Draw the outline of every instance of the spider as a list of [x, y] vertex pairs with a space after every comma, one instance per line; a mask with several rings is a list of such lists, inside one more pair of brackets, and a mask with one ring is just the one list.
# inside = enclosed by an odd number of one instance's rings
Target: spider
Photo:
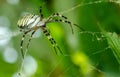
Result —
[[[69, 21], [68, 21], [67, 17], [62, 15], [58, 13], [54, 13], [47, 18], [43, 18], [42, 9], [42, 8], [41, 6], [39, 11], [40, 15], [28, 14], [24, 16], [20, 19], [19, 19], [17, 24], [20, 29], [20, 31], [24, 32], [23, 33], [23, 36], [22, 37], [20, 47], [21, 45], [20, 49], [21, 49], [22, 58], [24, 58], [23, 44], [24, 40], [24, 39], [27, 33], [28, 34], [30, 32], [32, 32], [30, 37], [28, 41], [27, 48], [25, 49], [28, 49], [30, 42], [35, 32], [39, 29], [41, 29], [45, 35], [46, 35], [48, 39], [51, 43], [57, 55], [57, 53], [56, 49], [57, 49], [61, 52], [59, 53], [62, 53], [61, 49], [59, 47], [56, 42], [50, 34], [49, 30], [46, 28], [46, 24], [52, 22], [61, 22], [69, 24], [71, 28], [73, 34], [73, 29], [72, 25], [74, 25], [78, 27], [82, 30], [84, 30], [84, 29], [75, 24], [74, 24]], [[55, 18], [58, 17], [62, 19], [53, 19]]]

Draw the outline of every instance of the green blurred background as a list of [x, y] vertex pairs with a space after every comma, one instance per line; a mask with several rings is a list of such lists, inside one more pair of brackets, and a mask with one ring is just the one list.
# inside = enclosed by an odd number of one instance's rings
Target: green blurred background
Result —
[[[119, 5], [120, 1], [118, 0], [83, 0], [0, 0], [0, 77], [119, 77], [120, 75], [120, 48], [119, 36], [120, 32], [120, 7]], [[38, 14], [39, 16], [39, 7], [42, 6], [42, 10], [44, 17], [45, 18], [49, 17], [52, 13], [57, 12], [61, 13], [62, 14], [67, 17], [72, 22], [84, 28], [87, 31], [81, 31], [78, 27], [74, 26], [74, 34], [72, 34], [71, 30], [69, 25], [64, 23], [51, 23], [47, 24], [47, 28], [50, 29], [51, 34], [56, 41], [59, 46], [64, 54], [63, 55], [59, 53], [55, 55], [55, 52], [52, 46], [46, 36], [39, 30], [38, 31], [35, 35], [30, 44], [30, 46], [25, 58], [25, 61], [22, 68], [20, 76], [18, 73], [20, 71], [22, 60], [20, 49], [20, 42], [22, 37], [22, 33], [19, 32], [19, 28], [17, 26], [17, 21], [24, 15], [29, 13], [34, 14]], [[28, 34], [24, 43], [24, 49], [26, 48], [26, 44], [29, 38]], [[114, 36], [113, 32], [115, 32]], [[116, 42], [114, 40], [115, 38]]]

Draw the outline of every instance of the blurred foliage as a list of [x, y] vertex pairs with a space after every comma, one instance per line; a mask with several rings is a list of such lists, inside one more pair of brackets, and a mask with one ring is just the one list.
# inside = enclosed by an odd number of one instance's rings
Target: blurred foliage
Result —
[[[95, 0], [0, 0], [0, 27], [6, 27], [10, 29], [12, 37], [11, 39], [6, 46], [1, 46], [0, 49], [0, 77], [119, 77], [120, 75], [120, 47], [119, 43], [120, 37], [119, 39], [120, 29], [120, 4], [119, 6], [120, 1], [118, 0], [98, 0], [100, 1]], [[52, 36], [53, 36], [56, 41], [64, 54], [65, 55], [59, 54], [55, 54], [54, 50], [52, 46], [46, 37], [41, 33], [39, 38], [34, 38], [31, 43], [27, 55], [29, 55], [34, 59], [37, 64], [37, 68], [36, 71], [29, 75], [21, 76], [17, 74], [19, 70], [22, 58], [21, 59], [20, 46], [20, 42], [22, 35], [22, 33], [14, 35], [14, 33], [16, 33], [20, 30], [17, 26], [17, 22], [18, 20], [23, 14], [27, 13], [38, 14], [39, 16], [39, 7], [42, 6], [42, 10], [45, 18], [46, 18], [55, 12], [58, 12], [62, 14], [67, 17], [72, 22], [79, 25], [80, 26], [85, 29], [85, 31], [81, 31], [78, 27], [74, 26], [74, 34], [72, 34], [70, 27], [68, 24], [60, 23], [51, 23], [47, 24], [47, 28], [49, 28]], [[5, 50], [9, 47], [10, 47], [14, 48], [17, 52], [19, 54], [16, 62], [12, 63], [6, 62], [4, 58], [4, 54]], [[7, 17], [9, 21], [10, 25], [11, 26], [4, 26], [1, 21], [1, 16]], [[30, 69], [29, 65], [32, 64], [28, 62], [26, 65]], [[3, 35], [2, 37], [0, 33], [0, 40], [1, 42]], [[28, 38], [28, 36], [25, 41], [25, 45], [28, 42], [26, 42]], [[22, 74], [26, 74], [24, 69]], [[9, 38], [11, 38], [6, 35], [10, 34], [6, 34], [4, 35], [8, 37]], [[18, 4], [13, 2], [18, 1]], [[24, 44], [24, 48], [26, 47]], [[9, 2], [12, 1], [13, 3]], [[2, 22], [6, 23], [5, 21]], [[29, 61], [32, 62], [32, 60]], [[13, 54], [12, 57], [14, 56]]]
[[114, 54], [120, 65], [120, 49], [119, 48], [120, 40], [117, 34], [115, 33], [107, 33], [105, 34], [108, 40], [108, 42], [113, 51]]

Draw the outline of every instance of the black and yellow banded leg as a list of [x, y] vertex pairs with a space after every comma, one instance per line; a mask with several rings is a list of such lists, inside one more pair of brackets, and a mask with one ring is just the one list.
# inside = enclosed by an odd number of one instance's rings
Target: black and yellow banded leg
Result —
[[58, 13], [53, 13], [48, 19], [48, 21], [54, 20], [52, 19], [56, 17], [62, 18], [66, 20], [67, 20], [67, 17], [62, 15]]
[[[50, 35], [49, 31], [46, 28], [42, 28], [44, 34], [47, 36], [48, 40], [50, 41], [54, 49], [56, 54], [57, 54], [57, 49], [60, 51], [61, 54], [63, 54], [60, 48], [59, 48], [59, 46], [57, 45], [56, 41], [53, 39], [53, 37]], [[58, 48], [56, 49], [56, 48]]]
[[42, 8], [40, 5], [40, 10], [39, 10], [41, 21], [43, 19]]
[[31, 35], [29, 41], [28, 39], [27, 49], [25, 50], [28, 50], [30, 43], [31, 40], [36, 31], [37, 30], [33, 31]]
[[71, 28], [72, 32], [73, 35], [74, 33], [72, 25], [74, 25], [69, 21], [60, 19], [56, 19], [52, 22], [61, 22], [69, 24]]
[[56, 19], [52, 21], [55, 22], [61, 22], [69, 24], [71, 28], [72, 32], [73, 33], [74, 33], [72, 25], [76, 26], [77, 27], [82, 31], [85, 31], [85, 29], [84, 29], [78, 25], [77, 24], [73, 24], [72, 22], [65, 20], [60, 19]]
[[29, 32], [31, 31], [27, 31], [26, 33], [25, 31], [22, 37], [20, 47], [21, 45], [20, 49], [21, 49], [22, 58], [24, 59], [24, 55], [23, 48], [23, 44], [25, 37], [25, 35]]

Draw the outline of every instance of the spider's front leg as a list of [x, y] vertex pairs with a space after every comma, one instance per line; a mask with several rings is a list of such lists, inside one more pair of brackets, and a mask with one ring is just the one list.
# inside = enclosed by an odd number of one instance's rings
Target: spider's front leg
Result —
[[[57, 55], [57, 49], [60, 51], [61, 54], [63, 54], [61, 50], [59, 47], [56, 42], [50, 34], [49, 30], [46, 28], [46, 26], [44, 26], [40, 28], [42, 29], [43, 32], [47, 36], [48, 39], [51, 43]], [[57, 48], [57, 49], [56, 48]]]
[[40, 10], [39, 11], [41, 20], [42, 22], [43, 16], [42, 11], [42, 7], [40, 5]]
[[[73, 29], [73, 25], [77, 27], [82, 31], [85, 31], [83, 28], [73, 23], [67, 19], [67, 17], [62, 15], [58, 13], [53, 13], [47, 20], [47, 22], [61, 22], [69, 24], [71, 28], [72, 32], [73, 33], [74, 33]], [[56, 17], [59, 17], [57, 19], [53, 19]]]
[[48, 19], [49, 21], [53, 20], [54, 17], [59, 17], [64, 19], [67, 20], [67, 17], [58, 13], [53, 13]]

